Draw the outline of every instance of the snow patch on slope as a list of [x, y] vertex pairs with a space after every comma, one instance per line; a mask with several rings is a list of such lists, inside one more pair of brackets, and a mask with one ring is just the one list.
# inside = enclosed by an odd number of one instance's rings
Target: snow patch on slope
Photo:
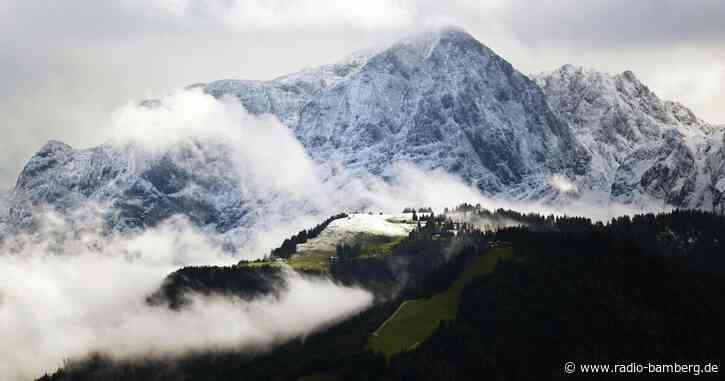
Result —
[[344, 243], [353, 243], [354, 240], [361, 235], [368, 235], [392, 237], [401, 236], [406, 236], [416, 227], [417, 223], [411, 220], [413, 214], [372, 214], [354, 213], [345, 218], [335, 220], [317, 237], [304, 244], [298, 245], [298, 253], [303, 254], [310, 251], [323, 251], [334, 252], [337, 244]]

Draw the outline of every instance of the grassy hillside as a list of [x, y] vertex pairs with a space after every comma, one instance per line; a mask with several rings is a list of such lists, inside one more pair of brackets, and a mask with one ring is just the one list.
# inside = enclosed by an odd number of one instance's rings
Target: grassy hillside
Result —
[[[330, 257], [335, 256], [336, 252], [333, 245], [333, 248], [313, 249], [302, 249], [291, 257], [283, 261], [279, 261], [272, 259], [247, 262], [239, 262], [240, 266], [254, 267], [267, 266], [278, 267], [285, 263], [296, 270], [321, 272], [325, 273], [329, 272]], [[362, 254], [359, 258], [367, 258], [390, 254], [393, 248], [403, 240], [406, 236], [393, 236], [366, 234], [357, 234], [352, 237], [348, 237], [345, 241], [346, 244], [355, 245], [360, 245]]]
[[476, 258], [472, 264], [468, 266], [455, 282], [445, 291], [428, 298], [417, 299], [404, 301], [400, 306], [370, 337], [368, 347], [372, 350], [384, 353], [387, 357], [405, 350], [413, 348], [426, 340], [435, 330], [442, 321], [455, 319], [460, 301], [461, 294], [467, 283], [477, 276], [491, 273], [499, 261], [511, 256], [511, 248], [495, 248]]

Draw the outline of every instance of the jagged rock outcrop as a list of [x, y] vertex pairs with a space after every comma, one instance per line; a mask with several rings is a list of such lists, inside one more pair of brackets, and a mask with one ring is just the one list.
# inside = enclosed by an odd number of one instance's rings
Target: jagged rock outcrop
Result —
[[586, 174], [577, 178], [580, 188], [586, 191], [593, 191], [615, 201], [644, 205], [654, 202], [662, 202], [670, 206], [722, 210], [722, 190], [717, 187], [722, 176], [717, 170], [721, 165], [723, 129], [700, 120], [695, 114], [680, 103], [662, 100], [629, 71], [614, 76], [566, 64], [558, 70], [533, 77], [547, 95], [548, 101], [555, 113], [569, 124], [578, 141], [586, 150], [591, 158]]
[[77, 150], [57, 141], [49, 141], [33, 156], [20, 174], [10, 200], [9, 220], [17, 228], [32, 228], [34, 224], [34, 208], [50, 208], [57, 212], [64, 213], [94, 205], [108, 207], [111, 212], [103, 216], [107, 223], [117, 229], [124, 230], [152, 226], [169, 217], [178, 214], [184, 215], [197, 225], [224, 232], [240, 225], [249, 210], [243, 206], [251, 198], [240, 187], [235, 167], [225, 153], [224, 147], [207, 143], [202, 155], [193, 142], [182, 144], [157, 154], [135, 145], [114, 146], [107, 145]]
[[338, 163], [350, 170], [388, 177], [392, 162], [406, 161], [425, 169], [442, 168], [463, 178], [489, 194], [506, 193], [518, 198], [537, 197], [551, 191], [545, 178], [557, 173], [569, 175], [581, 174], [589, 158], [578, 147], [569, 127], [551, 112], [538, 86], [485, 46], [460, 29], [443, 28], [406, 39], [378, 52], [358, 55], [341, 63], [308, 70], [267, 82], [226, 80], [210, 83], [205, 90], [216, 97], [231, 95], [237, 97], [247, 110], [256, 113], [272, 113], [291, 128], [313, 158], [321, 163]]

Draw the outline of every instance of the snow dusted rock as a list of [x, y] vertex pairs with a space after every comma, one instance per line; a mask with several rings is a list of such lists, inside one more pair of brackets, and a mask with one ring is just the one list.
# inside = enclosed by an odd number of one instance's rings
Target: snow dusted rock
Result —
[[[295, 134], [310, 156], [332, 174], [340, 167], [353, 174], [391, 177], [393, 162], [407, 162], [423, 169], [441, 169], [460, 176], [487, 194], [520, 199], [555, 200], [586, 192], [601, 194], [604, 199], [636, 204], [660, 202], [675, 206], [722, 210], [725, 206], [725, 127], [708, 125], [679, 103], [662, 101], [630, 72], [613, 76], [570, 66], [529, 79], [464, 31], [454, 28], [444, 28], [407, 38], [384, 49], [356, 54], [338, 63], [309, 69], [270, 81], [227, 80], [191, 85], [217, 97], [234, 96], [252, 114], [273, 114]], [[105, 221], [113, 230], [140, 229], [180, 213], [202, 228], [242, 239], [242, 232], [264, 215], [299, 209], [294, 200], [249, 186], [245, 174], [238, 171], [223, 144], [190, 140], [160, 152], [151, 152], [134, 145], [106, 145], [79, 150], [53, 140], [41, 148], [25, 166], [9, 199], [6, 216], [0, 218], [0, 229], [32, 227], [36, 221], [35, 208], [49, 208], [64, 213], [97, 204], [106, 208]], [[163, 106], [164, 100], [147, 100], [140, 105], [152, 109]]]
[[588, 157], [577, 150], [577, 144], [568, 127], [551, 112], [539, 87], [500, 57], [465, 32], [455, 28], [445, 28], [410, 37], [378, 52], [357, 55], [349, 60], [264, 82], [227, 80], [210, 83], [205, 90], [215, 96], [231, 95], [237, 97], [247, 110], [256, 113], [273, 113], [292, 130], [315, 160], [321, 163], [338, 163], [348, 170], [389, 177], [392, 162], [400, 161], [409, 162], [425, 169], [441, 168], [459, 175], [489, 194], [506, 193], [518, 198], [536, 197], [551, 190], [545, 178], [557, 173], [573, 175], [584, 170]]
[[709, 156], [705, 159], [705, 172], [709, 174], [710, 184], [712, 184], [712, 193], [714, 209], [721, 213], [725, 213], [725, 125], [717, 127], [716, 132], [720, 135], [720, 139], [713, 146], [714, 153]]
[[[270, 81], [227, 80], [191, 85], [216, 97], [235, 96], [251, 114], [273, 114], [291, 129], [313, 159], [333, 174], [340, 166], [349, 174], [391, 177], [393, 162], [408, 162], [424, 169], [441, 168], [460, 176], [488, 194], [505, 194], [517, 198], [539, 198], [555, 193], [547, 179], [553, 175], [572, 176], [582, 174], [588, 160], [567, 125], [554, 115], [539, 87], [496, 54], [460, 29], [445, 28], [413, 36], [382, 50], [357, 53], [337, 63], [295, 73]], [[8, 220], [15, 227], [33, 227], [36, 208], [49, 207], [64, 214], [94, 203], [110, 210], [104, 218], [113, 229], [135, 229], [153, 225], [175, 214], [183, 214], [196, 224], [217, 232], [234, 232], [253, 224], [272, 201], [276, 213], [293, 207], [285, 207], [286, 199], [260, 189], [249, 189], [244, 175], [237, 172], [222, 147], [208, 142], [189, 142], [155, 154], [135, 145], [106, 145], [79, 150], [53, 140], [40, 149], [23, 170], [14, 188]], [[164, 99], [152, 99], [139, 104], [152, 110], [163, 106]]]
[[357, 214], [353, 213], [344, 218], [335, 220], [317, 237], [297, 246], [297, 253], [314, 252], [335, 252], [336, 245], [343, 244], [354, 245], [361, 235], [368, 235], [392, 237], [398, 236], [402, 237], [406, 236], [417, 227], [417, 221], [412, 221], [412, 214], [387, 214], [383, 215], [379, 214]]
[[104, 216], [113, 227], [123, 230], [153, 225], [175, 214], [183, 214], [199, 226], [209, 226], [218, 231], [224, 232], [238, 225], [248, 210], [242, 207], [244, 194], [240, 187], [234, 168], [221, 147], [210, 146], [202, 156], [190, 142], [161, 153], [155, 154], [133, 145], [120, 147], [104, 145], [88, 149], [76, 150], [63, 143], [52, 141], [42, 147], [31, 159], [20, 174], [12, 196], [9, 218], [14, 226], [29, 227], [33, 225], [33, 208], [49, 206], [56, 211], [63, 213], [92, 204], [109, 207], [112, 213]]
[[679, 103], [661, 100], [629, 71], [614, 76], [570, 65], [566, 65], [555, 71], [533, 77], [544, 91], [550, 105], [557, 115], [569, 123], [577, 139], [591, 158], [586, 175], [577, 177], [579, 188], [600, 193], [613, 200], [640, 205], [662, 202], [671, 206], [722, 210], [722, 192], [716, 189], [718, 174], [712, 170], [723, 162], [716, 157], [722, 150], [722, 128], [701, 121], [688, 109]]
[[6, 192], [0, 191], [0, 244], [9, 232], [9, 228], [7, 219], [8, 217], [8, 212], [9, 204], [8, 200], [9, 196]]

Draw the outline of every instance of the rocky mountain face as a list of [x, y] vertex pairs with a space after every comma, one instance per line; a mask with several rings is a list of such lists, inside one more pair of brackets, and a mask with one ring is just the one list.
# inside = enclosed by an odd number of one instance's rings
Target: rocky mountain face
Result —
[[[600, 199], [643, 205], [654, 201], [674, 206], [723, 211], [725, 186], [725, 152], [722, 127], [707, 125], [681, 104], [661, 100], [630, 72], [612, 76], [567, 65], [553, 72], [529, 78], [465, 32], [454, 27], [419, 34], [380, 50], [356, 54], [338, 63], [310, 69], [269, 81], [223, 80], [194, 86], [215, 97], [234, 97], [252, 114], [273, 114], [290, 129], [327, 176], [342, 168], [348, 173], [391, 178], [392, 162], [407, 162], [425, 170], [439, 168], [459, 176], [486, 194], [521, 200], [561, 200], [562, 190], [551, 182], [552, 177], [573, 180], [580, 194], [593, 193]], [[152, 225], [175, 214], [187, 215], [196, 225], [219, 232], [234, 232], [253, 223], [271, 197], [262, 190], [247, 189], [244, 177], [230, 161], [226, 146], [217, 142], [190, 141], [162, 152], [149, 152], [135, 145], [116, 146], [108, 145], [78, 150], [59, 142], [49, 142], [36, 153], [23, 170], [10, 197], [5, 226], [18, 227], [33, 226], [33, 209], [46, 204], [59, 211], [78, 209], [91, 202], [111, 207], [104, 217], [110, 226], [124, 230]], [[151, 100], [144, 107], [157, 107], [164, 100]]]
[[[247, 224], [255, 213], [247, 206], [256, 202], [256, 195], [240, 187], [239, 175], [222, 146], [206, 143], [202, 151], [192, 142], [180, 145], [159, 153], [147, 151], [136, 145], [113, 146], [104, 145], [87, 149], [74, 149], [62, 142], [50, 141], [33, 156], [20, 175], [10, 199], [7, 220], [14, 229], [32, 229], [38, 225], [37, 209], [48, 208], [65, 215], [80, 213], [85, 218], [89, 217], [95, 207], [105, 212], [99, 216], [105, 225], [116, 230], [132, 230], [155, 225], [165, 219], [178, 214], [185, 215], [196, 225], [212, 231], [223, 233]], [[70, 218], [69, 223], [77, 222]]]
[[3, 237], [5, 237], [8, 233], [9, 228], [7, 219], [8, 219], [7, 211], [9, 207], [8, 200], [9, 196], [6, 192], [0, 191], [0, 243], [2, 243]]
[[723, 129], [700, 120], [688, 109], [679, 103], [662, 100], [629, 71], [614, 76], [567, 65], [555, 71], [533, 77], [546, 94], [548, 102], [557, 115], [569, 124], [577, 139], [591, 158], [585, 175], [576, 179], [583, 191], [592, 191], [612, 200], [643, 205], [659, 201], [671, 206], [723, 211], [724, 206], [722, 173]]
[[237, 97], [247, 110], [256, 113], [273, 113], [292, 130], [313, 158], [320, 163], [338, 163], [348, 170], [388, 177], [392, 162], [410, 162], [424, 169], [441, 168], [464, 178], [487, 194], [507, 193], [518, 198], [541, 196], [551, 191], [545, 177], [559, 173], [569, 175], [582, 174], [588, 159], [578, 146], [570, 128], [552, 113], [539, 87], [507, 62], [461, 29], [447, 28], [422, 34], [399, 42], [379, 52], [357, 55], [341, 63], [308, 70], [267, 82], [223, 80], [208, 84], [204, 90], [217, 97], [228, 95]]

